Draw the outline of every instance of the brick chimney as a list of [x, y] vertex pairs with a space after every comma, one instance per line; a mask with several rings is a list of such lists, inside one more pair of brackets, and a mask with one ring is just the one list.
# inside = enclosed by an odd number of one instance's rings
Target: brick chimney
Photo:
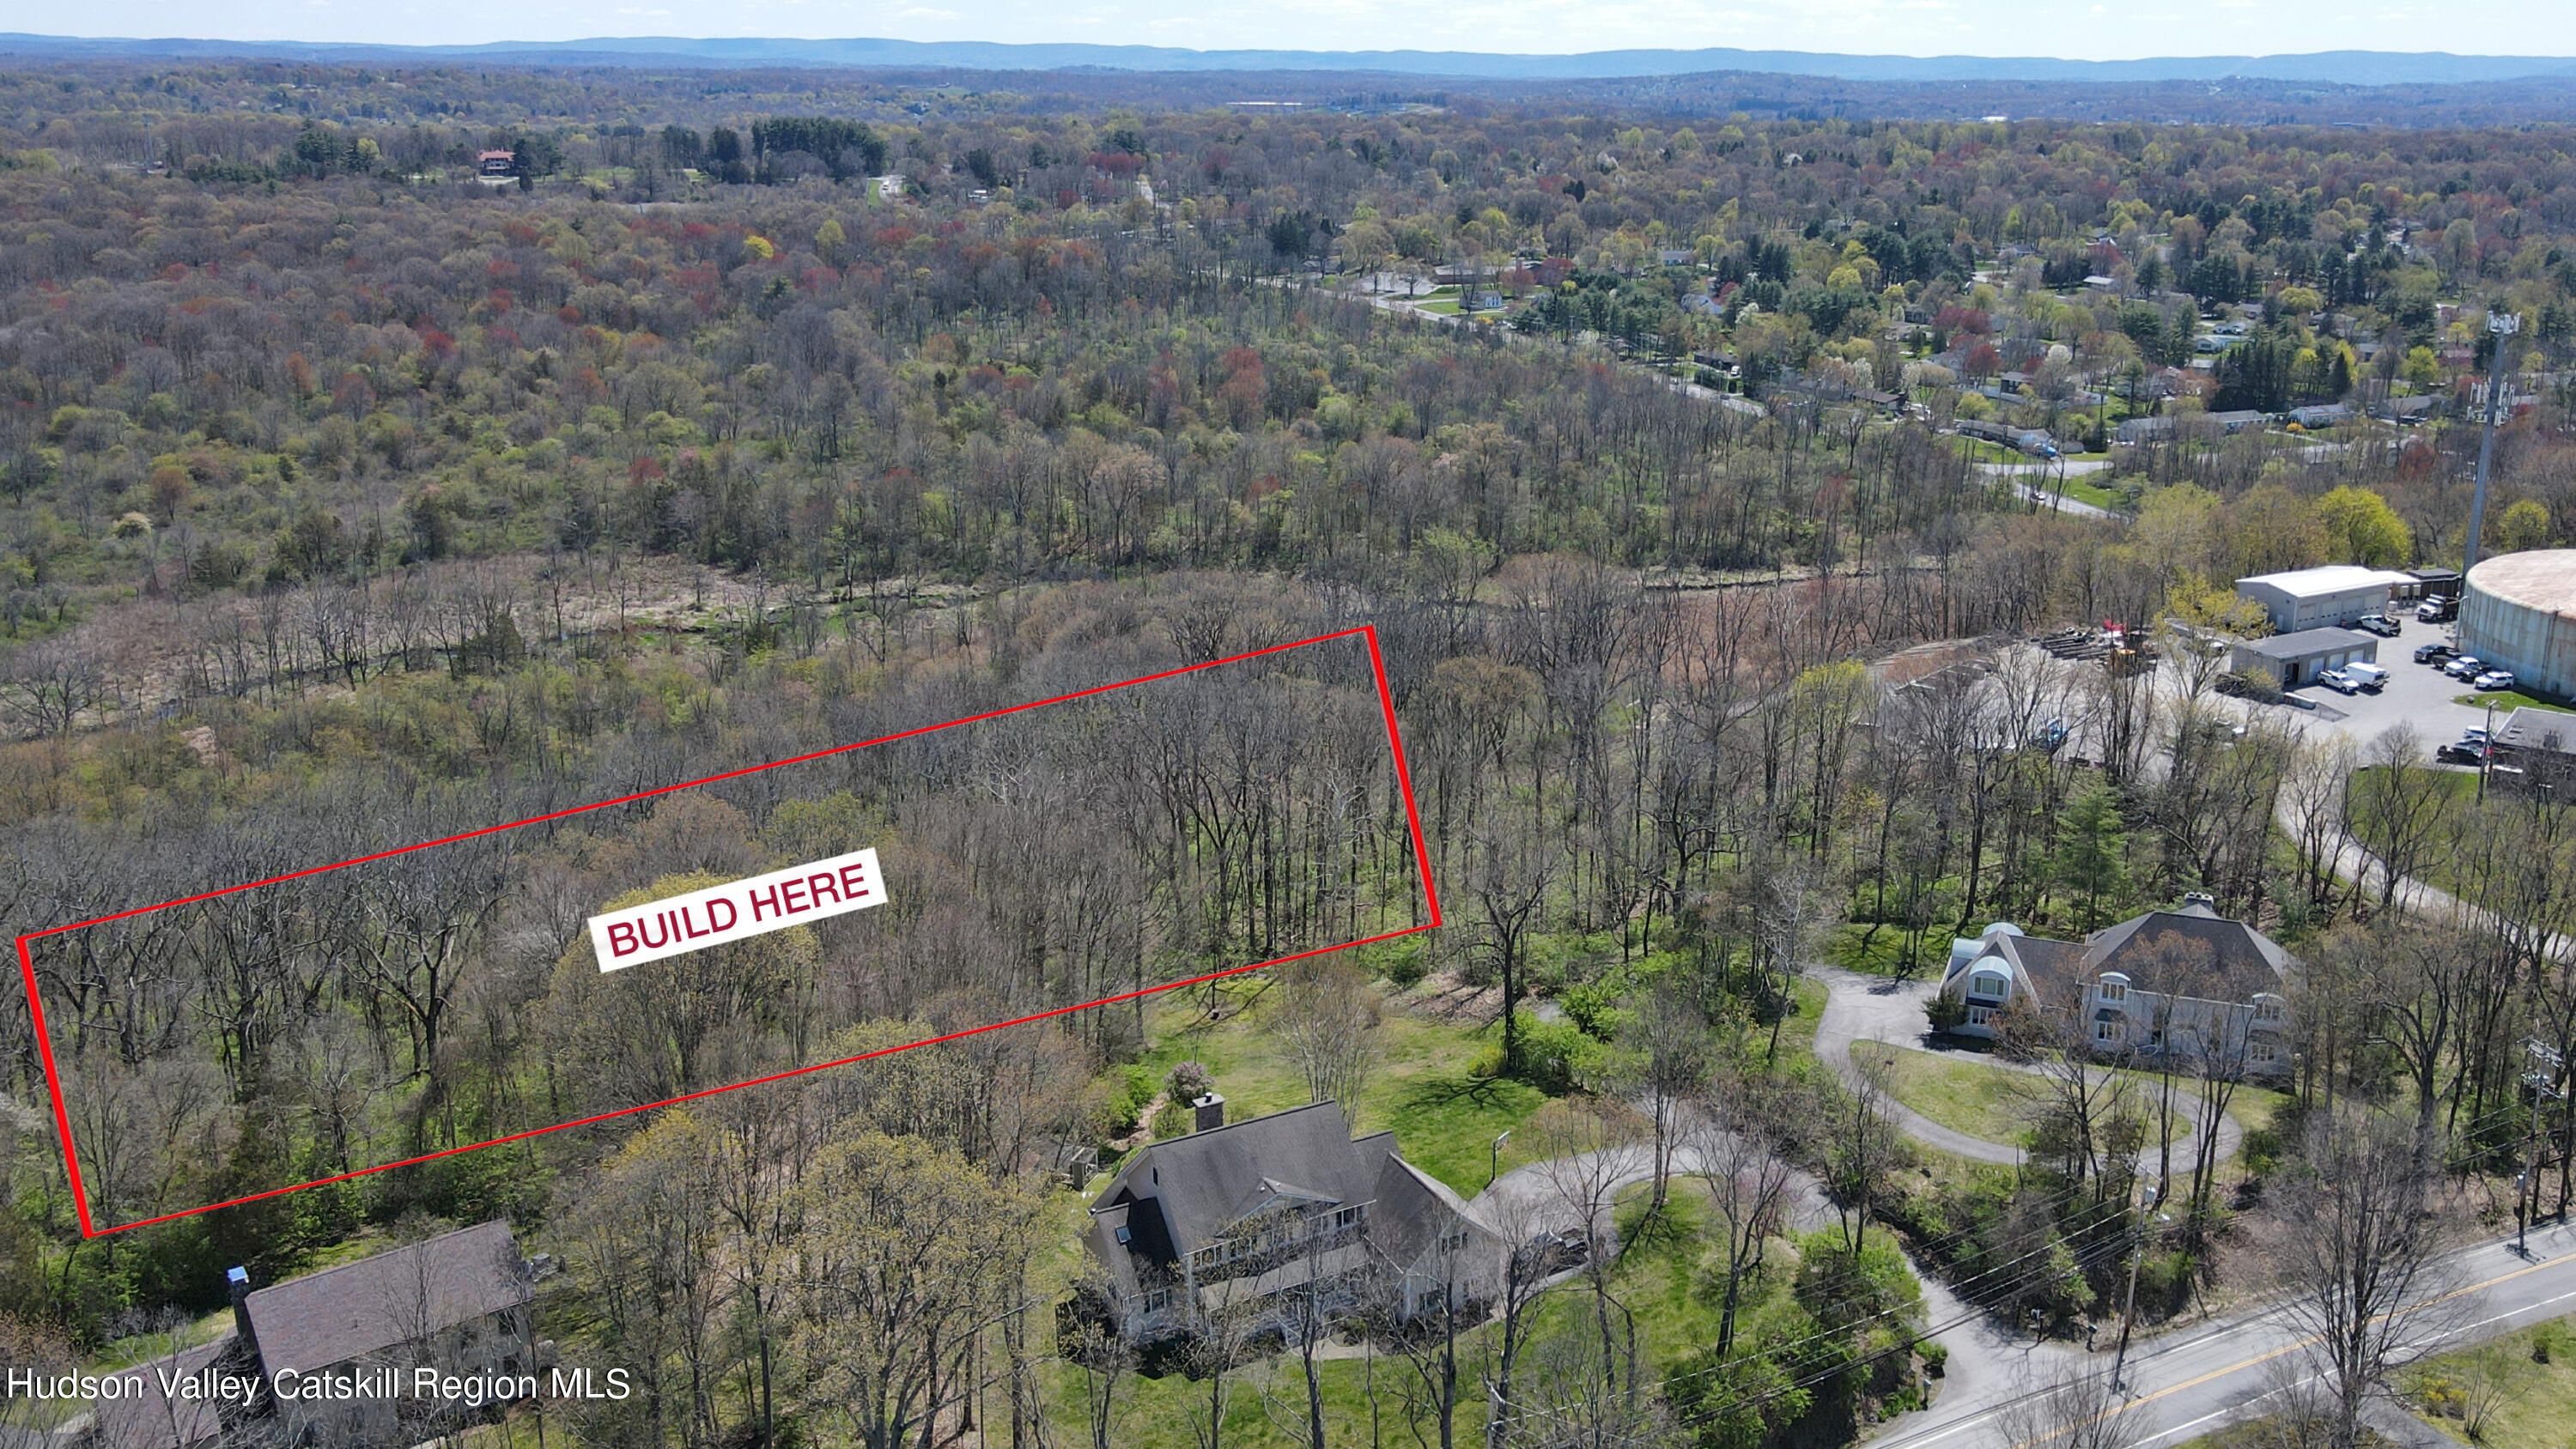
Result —
[[1193, 1131], [1198, 1133], [1225, 1126], [1225, 1098], [1212, 1091], [1193, 1100], [1192, 1105], [1194, 1114]]

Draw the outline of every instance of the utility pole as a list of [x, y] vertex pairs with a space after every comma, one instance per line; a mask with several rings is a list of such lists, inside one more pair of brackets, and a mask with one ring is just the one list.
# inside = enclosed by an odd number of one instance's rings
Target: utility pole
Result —
[[2125, 1294], [2121, 1330], [2111, 1375], [2111, 1385], [2114, 1390], [2122, 1388], [2122, 1374], [2134, 1320], [2135, 1295], [2149, 1226], [2148, 1214], [2153, 1211], [2160, 1197], [2163, 1179], [2149, 1175], [2141, 1175], [2135, 1229], [2136, 1235]]
[[2478, 462], [2462, 579], [2464, 593], [2467, 573], [2478, 563], [2486, 503], [2488, 495], [2493, 444], [2502, 404], [2505, 354], [2508, 341], [2520, 328], [2519, 314], [2489, 313], [2487, 324], [2496, 341], [2488, 375], [2487, 410]]
[[2543, 1105], [2558, 1095], [2553, 1085], [2554, 1073], [2563, 1063], [2558, 1051], [2535, 1039], [2527, 1039], [2524, 1045], [2528, 1057], [2536, 1063], [2544, 1063], [2552, 1070], [2544, 1072], [2535, 1068], [2524, 1075], [2522, 1082], [2532, 1090], [2532, 1107], [2526, 1133], [2525, 1167], [2517, 1180], [2517, 1255], [2527, 1257], [2527, 1227], [2536, 1210], [2538, 1182], [2537, 1153], [2538, 1128]]
[[2478, 803], [2483, 806], [2486, 799], [2491, 772], [2494, 745], [2495, 703], [2491, 694], [2486, 702], [2486, 726], [2479, 746]]

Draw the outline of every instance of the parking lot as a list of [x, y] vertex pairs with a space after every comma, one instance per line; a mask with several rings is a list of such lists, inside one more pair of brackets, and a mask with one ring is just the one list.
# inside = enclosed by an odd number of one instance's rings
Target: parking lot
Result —
[[2487, 724], [2486, 709], [2453, 703], [2455, 697], [2475, 693], [2469, 683], [2443, 674], [2438, 666], [2413, 663], [2413, 650], [2428, 642], [2454, 643], [2454, 625], [2421, 623], [2406, 617], [2399, 637], [2380, 640], [2377, 662], [2391, 673], [2385, 688], [2378, 693], [2342, 694], [2321, 684], [2300, 687], [2289, 694], [2317, 705], [2313, 711], [2291, 707], [2287, 712], [2305, 721], [2309, 731], [2327, 730], [2343, 734], [2364, 751], [2385, 732], [2401, 724], [2411, 725], [2420, 737], [2426, 759], [2436, 747], [2459, 739], [2467, 728]]

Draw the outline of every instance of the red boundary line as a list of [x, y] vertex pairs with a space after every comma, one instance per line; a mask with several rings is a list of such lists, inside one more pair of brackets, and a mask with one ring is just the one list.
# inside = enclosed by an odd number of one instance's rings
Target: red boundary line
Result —
[[[1166, 992], [1301, 959], [1402, 937], [1442, 926], [1443, 918], [1375, 625], [1362, 625], [1326, 634], [861, 741], [372, 854], [20, 935], [16, 940], [34, 1028], [61, 1138], [75, 1205], [85, 1238], [103, 1236], [652, 1110], [726, 1092], [785, 1080], [874, 1058]], [[93, 1225], [34, 970], [30, 943], [45, 937], [619, 805], [975, 723], [1353, 636], [1365, 639], [1430, 919], [1408, 928], [1068, 1006], [614, 1111], [106, 1228]]]

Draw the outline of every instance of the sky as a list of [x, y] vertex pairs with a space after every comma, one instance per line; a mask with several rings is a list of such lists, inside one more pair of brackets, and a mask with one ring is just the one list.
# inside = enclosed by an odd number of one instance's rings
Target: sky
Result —
[[2463, 9], [2414, 0], [1694, 0], [1264, 0], [1258, 5], [1186, 0], [770, 0], [754, 5], [660, 0], [227, 0], [90, 0], [75, 7], [30, 0], [0, 0], [0, 31], [107, 36], [446, 44], [646, 35], [881, 38], [1163, 45], [1188, 48], [1421, 49], [1527, 53], [1714, 46], [1909, 55], [1969, 54], [2107, 59], [2356, 49], [2576, 56], [2576, 4], [2568, 0], [2507, 0]]

